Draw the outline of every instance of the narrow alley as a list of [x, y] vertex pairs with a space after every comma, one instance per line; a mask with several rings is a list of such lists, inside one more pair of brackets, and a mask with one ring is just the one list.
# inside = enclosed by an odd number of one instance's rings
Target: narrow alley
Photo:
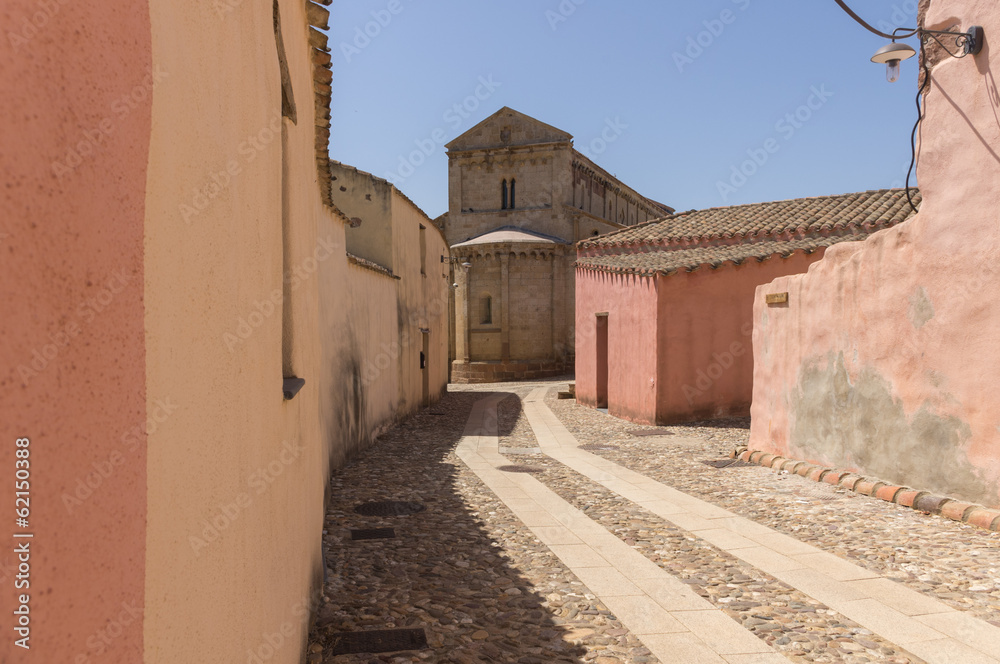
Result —
[[754, 664], [777, 662], [917, 662], [974, 664], [1000, 661], [1000, 535], [787, 473], [741, 463], [719, 468], [704, 462], [725, 459], [748, 437], [748, 419], [656, 428], [636, 425], [556, 397], [565, 381], [452, 387], [444, 399], [384, 434], [376, 445], [333, 475], [324, 538], [327, 578], [309, 651], [310, 663], [437, 662], [594, 662], [604, 664], [660, 662]]

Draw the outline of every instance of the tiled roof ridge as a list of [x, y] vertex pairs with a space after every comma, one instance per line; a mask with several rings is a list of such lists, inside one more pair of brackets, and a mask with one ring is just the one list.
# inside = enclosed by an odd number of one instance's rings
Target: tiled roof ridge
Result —
[[398, 276], [390, 269], [372, 261], [365, 259], [350, 253], [346, 254], [349, 263], [357, 265], [362, 268], [370, 270], [379, 273], [396, 280], [401, 280], [401, 277]]
[[609, 245], [590, 245], [585, 247], [580, 243], [580, 254], [590, 256], [615, 255], [627, 255], [652, 251], [681, 251], [690, 249], [784, 241], [815, 239], [830, 237], [844, 237], [852, 235], [867, 234], [895, 225], [888, 222], [870, 223], [864, 222], [860, 224], [849, 223], [825, 230], [811, 231], [805, 227], [788, 228], [777, 231], [762, 231], [727, 235], [719, 234], [668, 238], [660, 240], [647, 240]]
[[308, 24], [308, 41], [310, 49], [310, 58], [313, 68], [313, 104], [315, 108], [315, 127], [316, 137], [315, 144], [321, 199], [328, 208], [339, 212], [332, 201], [329, 165], [329, 154], [332, 88], [332, 59], [327, 36], [322, 31], [329, 30], [329, 20], [330, 12], [323, 5], [329, 5], [332, 0], [306, 0], [305, 5]]
[[[579, 260], [574, 263], [574, 267], [588, 271], [618, 274], [626, 274], [650, 277], [660, 275], [669, 276], [683, 271], [689, 273], [705, 267], [715, 270], [728, 264], [739, 265], [751, 260], [756, 260], [758, 264], [776, 257], [788, 258], [797, 253], [808, 255], [832, 245], [847, 241], [856, 241], [864, 238], [852, 239], [846, 236], [842, 236], [838, 240], [822, 246], [800, 247], [788, 248], [783, 250], [777, 249], [766, 254], [750, 255], [738, 258], [727, 258], [714, 261], [710, 260], [703, 260], [690, 264], [667, 269], [654, 267], [614, 266], [595, 265]], [[839, 238], [830, 238], [836, 240]]]
[[[611, 248], [681, 246], [686, 248], [699, 243], [716, 242], [721, 239], [744, 240], [766, 240], [769, 236], [778, 237], [785, 235], [815, 233], [824, 230], [860, 230], [868, 232], [893, 225], [913, 215], [907, 210], [897, 209], [906, 204], [905, 189], [887, 188], [836, 195], [819, 196], [691, 210], [620, 229], [594, 239], [584, 240], [577, 245], [581, 251], [604, 250]], [[719, 232], [714, 230], [704, 233], [676, 231], [672, 233], [664, 232], [662, 237], [644, 237], [641, 231], [658, 225], [675, 226], [691, 215], [711, 216], [726, 213], [736, 219], [749, 209], [755, 213], [773, 208], [779, 209], [789, 206], [799, 219], [799, 225], [768, 229], [752, 228], [746, 231]], [[811, 223], [802, 223], [810, 203], [824, 203], [835, 206], [833, 210], [823, 210], [823, 215], [828, 217], [841, 211], [835, 208], [848, 208], [856, 204], [858, 208], [848, 211], [849, 218], [844, 221], [828, 222], [815, 229], [810, 229]], [[872, 221], [872, 214], [880, 210], [871, 208], [877, 204], [883, 214]], [[921, 199], [919, 190], [913, 189], [916, 201]], [[885, 218], [884, 213], [896, 210], [896, 214]], [[905, 211], [903, 219], [896, 219], [899, 213]]]

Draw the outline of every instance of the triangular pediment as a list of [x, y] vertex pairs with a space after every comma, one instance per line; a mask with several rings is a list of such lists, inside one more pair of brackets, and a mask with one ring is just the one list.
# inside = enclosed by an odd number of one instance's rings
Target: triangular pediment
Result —
[[508, 107], [504, 107], [456, 138], [445, 146], [451, 152], [481, 149], [490, 149], [548, 143], [569, 142], [573, 137], [568, 133]]

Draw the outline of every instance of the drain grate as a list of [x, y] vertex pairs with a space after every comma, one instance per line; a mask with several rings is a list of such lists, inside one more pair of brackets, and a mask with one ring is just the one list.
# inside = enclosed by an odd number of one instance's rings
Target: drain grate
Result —
[[506, 472], [529, 473], [537, 473], [544, 472], [545, 468], [532, 466], [520, 465], [503, 465], [498, 467], [498, 470]]
[[631, 435], [640, 437], [647, 436], [662, 436], [675, 435], [675, 433], [667, 429], [657, 428], [658, 429], [638, 430], [631, 430], [627, 432]]
[[619, 450], [619, 448], [615, 446], [611, 445], [597, 444], [588, 444], [584, 445], [580, 445], [579, 449], [587, 451], [610, 451]]
[[755, 465], [744, 461], [740, 459], [730, 458], [714, 460], [703, 460], [702, 463], [717, 469], [722, 469], [754, 466]]
[[421, 628], [403, 629], [373, 630], [341, 633], [333, 635], [331, 646], [333, 655], [368, 653], [378, 653], [424, 649], [428, 647], [425, 631]]
[[541, 454], [542, 452], [541, 447], [509, 447], [499, 446], [499, 453], [502, 455], [522, 455]]
[[394, 528], [388, 528], [358, 529], [350, 529], [352, 540], [359, 540], [382, 539], [395, 538], [396, 536]]
[[357, 505], [354, 509], [356, 513], [368, 516], [400, 516], [414, 514], [425, 510], [425, 506], [421, 503], [402, 501], [375, 501]]

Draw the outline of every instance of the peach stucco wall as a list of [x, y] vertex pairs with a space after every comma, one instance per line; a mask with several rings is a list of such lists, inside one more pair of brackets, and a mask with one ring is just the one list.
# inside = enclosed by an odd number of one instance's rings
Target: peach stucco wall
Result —
[[[387, 248], [382, 254], [392, 264], [393, 276], [341, 260], [323, 262], [319, 272], [319, 327], [322, 351], [320, 385], [322, 436], [330, 447], [330, 466], [336, 467], [367, 446], [387, 428], [423, 406], [423, 373], [428, 373], [428, 402], [437, 403], [447, 386], [448, 318], [448, 265], [439, 259], [448, 252], [442, 234], [418, 208], [389, 185], [361, 189], [356, 182], [373, 183], [370, 175], [342, 168], [332, 196], [349, 216], [365, 214], [361, 228], [368, 226], [373, 236], [381, 225]], [[340, 238], [359, 229], [346, 229], [340, 216], [329, 215], [321, 220], [320, 234]], [[430, 330], [427, 366], [421, 371], [419, 357], [424, 345], [421, 328]], [[425, 275], [421, 274], [420, 225], [425, 225]], [[347, 183], [347, 192], [338, 191], [342, 183]]]
[[[130, 663], [141, 661], [143, 649], [143, 585], [146, 518], [146, 408], [143, 326], [143, 217], [150, 118], [150, 23], [145, 4], [105, 0], [81, 0], [70, 3], [39, 3], [33, 0], [10, 0], [0, 5], [0, 118], [0, 170], [5, 184], [0, 189], [0, 299], [3, 321], [0, 331], [0, 459], [4, 488], [0, 502], [6, 521], [0, 563], [1, 662], [93, 662]], [[30, 438], [30, 515], [27, 529], [14, 528], [15, 438]], [[30, 651], [16, 646], [12, 622], [16, 595], [29, 594]], [[30, 587], [15, 589], [18, 559], [13, 546], [30, 540]], [[33, 533], [32, 540], [11, 539], [14, 532]]]
[[783, 275], [803, 272], [822, 256], [822, 250], [811, 254], [798, 251], [787, 258], [773, 257], [764, 261], [748, 260], [739, 265], [728, 263], [716, 269], [702, 268], [690, 273], [684, 272], [660, 278], [658, 298], [659, 324], [658, 330], [659, 364], [658, 373], [657, 422], [662, 423], [686, 421], [716, 417], [749, 415], [752, 394], [753, 358], [751, 337], [754, 295], [756, 286]]
[[[1000, 322], [1000, 270], [995, 259], [1000, 252], [1000, 154], [1000, 108], [994, 78], [1000, 55], [990, 43], [1000, 34], [1000, 9], [993, 0], [933, 0], [925, 24], [928, 28], [983, 25], [987, 43], [979, 56], [941, 61], [935, 68], [922, 130], [918, 174], [924, 201], [920, 213], [910, 221], [872, 236], [866, 243], [835, 246], [804, 276], [780, 279], [758, 289], [754, 313], [755, 374], [751, 447], [860, 471], [888, 480], [992, 505], [1000, 505], [1000, 414], [996, 399], [1000, 362], [995, 330]], [[789, 291], [788, 308], [767, 307], [762, 300], [765, 292]], [[913, 81], [898, 92], [912, 95]]]
[[[450, 283], [447, 278], [449, 264], [441, 262], [441, 256], [449, 256], [449, 250], [442, 233], [422, 211], [394, 190], [392, 202], [394, 263], [401, 279], [399, 283], [399, 328], [402, 350], [399, 361], [400, 373], [400, 391], [396, 414], [397, 418], [411, 413], [421, 407], [423, 399], [423, 372], [420, 368], [420, 353], [423, 347], [421, 329], [429, 329], [427, 365], [429, 401], [436, 404], [446, 388], [448, 364], [448, 298]], [[424, 271], [421, 275], [420, 225], [424, 226]]]
[[[154, 96], [146, 217], [147, 403], [170, 399], [177, 410], [149, 436], [145, 663], [246, 662], [253, 654], [270, 663], [299, 664], [307, 632], [311, 594], [322, 574], [321, 535], [328, 450], [319, 438], [318, 269], [329, 260], [343, 261], [343, 236], [317, 233], [320, 219], [330, 213], [322, 206], [316, 170], [314, 99], [304, 3], [281, 0], [283, 37], [298, 116], [297, 125], [281, 118], [281, 91], [271, 3], [207, 3], [196, 0], [151, 3], [154, 65], [167, 74]], [[307, 384], [292, 401], [282, 401], [283, 362]], [[283, 306], [292, 308], [283, 334]], [[283, 360], [283, 335], [292, 345]], [[289, 299], [282, 304], [283, 276]]]
[[578, 269], [576, 276], [576, 311], [575, 364], [576, 396], [579, 403], [592, 406], [597, 405], [597, 387], [596, 383], [597, 353], [596, 313], [608, 312], [608, 411], [611, 415], [638, 422], [652, 422], [655, 418], [657, 349], [656, 324], [657, 291], [655, 278], [627, 275], [616, 275]]

